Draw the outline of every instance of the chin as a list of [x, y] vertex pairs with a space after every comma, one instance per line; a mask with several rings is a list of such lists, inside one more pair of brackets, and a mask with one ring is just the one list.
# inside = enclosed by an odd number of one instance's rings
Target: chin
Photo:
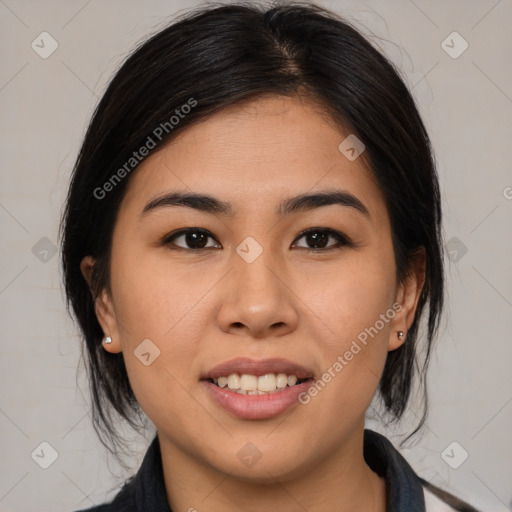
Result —
[[245, 483], [266, 485], [274, 483], [277, 481], [284, 482], [296, 478], [305, 472], [308, 465], [305, 460], [297, 460], [297, 456], [291, 456], [297, 450], [286, 450], [284, 454], [272, 449], [269, 453], [262, 452], [249, 442], [241, 449], [233, 453], [233, 456], [227, 456], [225, 451], [220, 459], [210, 460], [206, 462], [220, 472], [228, 475], [232, 478]]

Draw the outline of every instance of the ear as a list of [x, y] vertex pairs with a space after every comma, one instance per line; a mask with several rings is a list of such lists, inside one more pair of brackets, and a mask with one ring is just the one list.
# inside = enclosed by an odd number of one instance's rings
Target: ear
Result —
[[[425, 250], [422, 246], [415, 254], [410, 262], [410, 267], [407, 275], [402, 282], [398, 285], [395, 299], [395, 303], [401, 306], [394, 308], [396, 312], [392, 322], [392, 328], [388, 342], [388, 351], [394, 350], [400, 347], [406, 340], [408, 331], [414, 320], [415, 315], [420, 295], [424, 285], [426, 269], [426, 255]], [[404, 335], [401, 340], [398, 336], [398, 331], [402, 331]]]
[[108, 344], [103, 344], [103, 348], [110, 353], [117, 353], [121, 352], [121, 346], [118, 328], [118, 323], [116, 317], [112, 299], [105, 288], [95, 297], [92, 288], [92, 272], [96, 263], [93, 257], [87, 256], [82, 259], [80, 267], [82, 274], [88, 285], [94, 300], [96, 316], [100, 324], [105, 335], [112, 337], [112, 343]]

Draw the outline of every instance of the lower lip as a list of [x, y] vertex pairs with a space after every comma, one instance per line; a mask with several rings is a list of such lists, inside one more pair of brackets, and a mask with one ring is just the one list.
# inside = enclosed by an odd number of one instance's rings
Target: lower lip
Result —
[[261, 419], [267, 419], [277, 416], [295, 405], [299, 403], [298, 398], [300, 394], [307, 391], [312, 382], [311, 379], [276, 392], [263, 395], [244, 395], [230, 390], [226, 388], [222, 388], [208, 381], [202, 381], [208, 391], [215, 401], [225, 409], [239, 418], [252, 420]]

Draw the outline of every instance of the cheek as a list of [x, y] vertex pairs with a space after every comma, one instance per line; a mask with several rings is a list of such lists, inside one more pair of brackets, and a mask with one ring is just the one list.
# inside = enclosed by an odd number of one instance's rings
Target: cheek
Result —
[[208, 305], [205, 295], [215, 282], [215, 278], [204, 273], [177, 274], [162, 258], [158, 260], [145, 258], [134, 251], [131, 256], [117, 259], [112, 269], [112, 287], [115, 292], [115, 311], [125, 363], [132, 388], [139, 402], [150, 417], [158, 412], [158, 397], [173, 395], [172, 408], [184, 406], [187, 397], [179, 389], [192, 379], [193, 363], [200, 356], [200, 346], [209, 318], [205, 310]]
[[333, 404], [331, 408], [315, 410], [327, 422], [334, 420], [340, 410], [351, 411], [345, 418], [363, 415], [377, 389], [387, 355], [388, 340], [395, 311], [393, 307], [396, 283], [395, 278], [393, 252], [389, 249], [378, 254], [374, 251], [365, 251], [346, 258], [344, 264], [330, 270], [316, 273], [308, 272], [309, 278], [297, 294], [303, 297], [308, 309], [312, 311], [310, 325], [316, 325], [316, 332], [311, 332], [312, 338], [316, 339], [323, 363], [323, 371], [318, 388], [319, 401], [312, 395], [311, 401]]
[[371, 327], [378, 321], [378, 329], [384, 335], [389, 331], [390, 323], [379, 321], [380, 314], [385, 314], [392, 306], [395, 293], [394, 263], [392, 251], [384, 251], [377, 255], [368, 250], [360, 253], [353, 252], [340, 263], [330, 266], [319, 267], [317, 272], [312, 268], [303, 274], [308, 276], [307, 280], [297, 280], [297, 295], [302, 298], [305, 305], [317, 316], [319, 325], [323, 325], [325, 334], [322, 338], [326, 349], [330, 351], [343, 349], [346, 344]]
[[[201, 308], [202, 300], [215, 281], [214, 277], [192, 265], [178, 267], [170, 263], [163, 250], [138, 250], [134, 247], [130, 255], [117, 259], [117, 264], [112, 270], [112, 285], [115, 292], [116, 316], [122, 331], [122, 341], [128, 348], [146, 338], [161, 342], [164, 347], [169, 340], [175, 338], [174, 334], [182, 329], [182, 325], [191, 323]], [[179, 338], [174, 340], [174, 346], [179, 345]], [[190, 332], [192, 341], [195, 332]]]

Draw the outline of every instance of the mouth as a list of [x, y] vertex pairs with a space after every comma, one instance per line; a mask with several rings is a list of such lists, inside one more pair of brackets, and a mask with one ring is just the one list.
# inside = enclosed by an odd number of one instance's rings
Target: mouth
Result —
[[238, 358], [219, 365], [202, 376], [201, 380], [209, 395], [215, 403], [238, 418], [251, 420], [273, 418], [299, 403], [299, 396], [309, 388], [314, 379], [313, 372], [302, 366], [284, 359], [271, 359], [256, 361], [246, 358]]
[[233, 374], [206, 379], [209, 382], [220, 388], [224, 388], [242, 395], [264, 395], [277, 393], [291, 387], [299, 385], [313, 379], [311, 378], [299, 378], [293, 374], [288, 375], [284, 373], [269, 373], [264, 375], [258, 376], [250, 374], [245, 374], [231, 373]]

